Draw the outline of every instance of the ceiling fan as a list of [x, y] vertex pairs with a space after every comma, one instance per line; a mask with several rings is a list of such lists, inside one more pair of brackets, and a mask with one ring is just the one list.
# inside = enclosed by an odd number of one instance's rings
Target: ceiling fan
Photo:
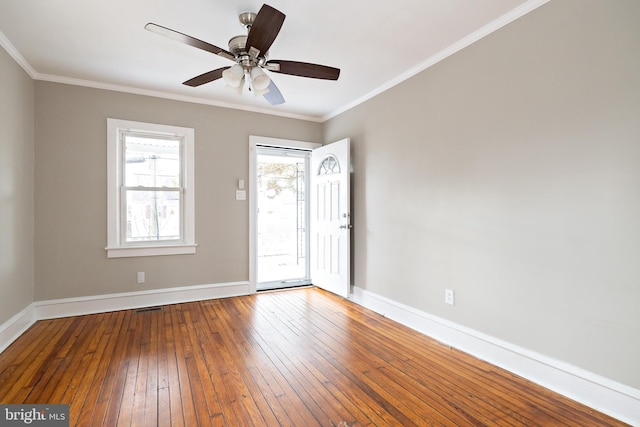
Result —
[[256, 95], [262, 95], [272, 105], [284, 104], [284, 98], [275, 84], [263, 70], [297, 76], [320, 79], [337, 80], [341, 69], [327, 66], [303, 62], [284, 60], [269, 60], [268, 56], [270, 47], [276, 38], [283, 24], [285, 17], [283, 13], [268, 5], [264, 4], [257, 14], [250, 12], [244, 12], [239, 15], [240, 22], [248, 31], [248, 35], [239, 35], [230, 39], [228, 51], [206, 42], [171, 29], [149, 22], [144, 28], [150, 31], [189, 45], [212, 53], [235, 62], [232, 66], [219, 68], [205, 73], [183, 82], [187, 86], [196, 87], [222, 78], [229, 86], [237, 89], [240, 94], [244, 85], [248, 84], [249, 90]]

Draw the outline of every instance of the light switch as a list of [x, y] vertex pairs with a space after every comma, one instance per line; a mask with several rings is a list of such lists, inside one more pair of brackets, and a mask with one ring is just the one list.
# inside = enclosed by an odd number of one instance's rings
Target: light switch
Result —
[[246, 200], [246, 191], [244, 190], [237, 190], [236, 193], [236, 200]]
[[240, 190], [244, 190], [245, 188], [245, 180], [243, 179], [239, 179], [238, 182], [238, 189]]

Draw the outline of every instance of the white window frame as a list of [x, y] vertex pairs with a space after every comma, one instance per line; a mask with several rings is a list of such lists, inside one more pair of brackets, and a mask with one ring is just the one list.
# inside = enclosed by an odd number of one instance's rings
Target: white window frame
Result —
[[[108, 118], [107, 123], [107, 205], [108, 209], [107, 220], [107, 245], [106, 250], [108, 258], [194, 254], [197, 246], [195, 239], [195, 176], [194, 172], [195, 154], [194, 148], [195, 142], [195, 132], [193, 128], [138, 122]], [[124, 213], [122, 200], [124, 148], [122, 135], [126, 132], [137, 132], [160, 136], [173, 136], [182, 139], [182, 168], [183, 190], [181, 239], [176, 242], [123, 242], [123, 217]]]

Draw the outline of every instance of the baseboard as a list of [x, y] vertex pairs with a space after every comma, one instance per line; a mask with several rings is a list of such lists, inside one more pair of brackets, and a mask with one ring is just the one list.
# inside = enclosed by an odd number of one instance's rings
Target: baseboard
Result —
[[35, 303], [32, 303], [0, 326], [0, 354], [14, 341], [36, 322], [36, 318], [35, 307]]
[[163, 305], [229, 297], [250, 294], [249, 282], [231, 282], [225, 283], [160, 289], [74, 298], [50, 300], [34, 302], [0, 326], [0, 353], [4, 350], [33, 324], [40, 320], [90, 314]]
[[525, 349], [402, 304], [354, 286], [351, 299], [361, 305], [433, 338], [445, 344], [456, 348], [527, 379], [631, 425], [640, 425], [640, 390], [616, 382], [568, 364]]
[[40, 301], [35, 303], [37, 320], [99, 313], [162, 305], [221, 298], [243, 295], [249, 294], [249, 282], [233, 282], [217, 284], [191, 286], [112, 294], [74, 298]]

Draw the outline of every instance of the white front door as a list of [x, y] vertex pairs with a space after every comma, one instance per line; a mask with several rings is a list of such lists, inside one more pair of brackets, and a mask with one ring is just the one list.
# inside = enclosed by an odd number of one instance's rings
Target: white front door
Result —
[[316, 149], [312, 152], [310, 173], [311, 185], [311, 198], [310, 202], [311, 216], [310, 232], [311, 274], [312, 284], [345, 297], [350, 295], [350, 231], [351, 227], [350, 196], [350, 139], [345, 139]]

